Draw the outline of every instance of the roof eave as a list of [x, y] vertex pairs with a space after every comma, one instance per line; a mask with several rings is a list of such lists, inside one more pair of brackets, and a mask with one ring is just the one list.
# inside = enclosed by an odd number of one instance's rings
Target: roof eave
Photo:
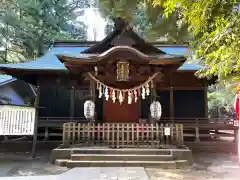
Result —
[[18, 80], [16, 78], [12, 78], [12, 79], [5, 81], [1, 83], [0, 82], [0, 86], [2, 86], [15, 81]]

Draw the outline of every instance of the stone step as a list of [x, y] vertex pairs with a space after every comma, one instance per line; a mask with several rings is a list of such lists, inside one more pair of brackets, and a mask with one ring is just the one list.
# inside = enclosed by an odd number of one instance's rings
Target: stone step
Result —
[[67, 166], [67, 161], [68, 163], [69, 159], [56, 159], [55, 161], [55, 165], [62, 166], [62, 167]]
[[173, 160], [173, 156], [171, 155], [158, 155], [146, 154], [148, 155], [142, 154], [104, 154], [72, 154], [71, 156], [71, 160], [76, 161], [80, 160], [83, 161], [169, 161]]
[[81, 167], [153, 167], [166, 169], [170, 169], [183, 168], [187, 166], [188, 164], [189, 163], [185, 160], [171, 161], [74, 161], [70, 160], [68, 161], [67, 161], [66, 165], [68, 168]]
[[108, 148], [110, 149], [102, 148], [104, 149], [85, 148], [73, 148], [72, 150], [71, 148], [71, 153], [74, 154], [134, 154], [141, 155], [145, 154], [154, 155], [171, 155], [172, 153], [170, 149], [149, 149], [141, 148], [131, 148], [113, 149]]

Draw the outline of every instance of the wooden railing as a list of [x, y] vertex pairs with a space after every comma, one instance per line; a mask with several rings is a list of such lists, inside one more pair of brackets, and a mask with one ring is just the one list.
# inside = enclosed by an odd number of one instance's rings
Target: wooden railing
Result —
[[234, 126], [234, 121], [230, 119], [225, 119], [213, 118], [209, 119], [203, 118], [199, 118], [195, 119], [176, 119], [172, 122], [177, 122], [183, 124], [184, 126], [184, 138], [191, 137], [195, 139], [195, 141], [199, 141], [204, 138], [226, 138], [230, 139], [235, 140], [237, 136], [238, 126]]
[[52, 137], [56, 139], [60, 139], [61, 141], [63, 134], [63, 124], [69, 122], [82, 123], [86, 123], [88, 122], [85, 117], [76, 117], [72, 118], [68, 117], [39, 117], [38, 131], [38, 135], [39, 139], [45, 138], [43, 139], [46, 140], [47, 140]]
[[[197, 141], [202, 140], [200, 139], [206, 137], [223, 138], [221, 137], [226, 138], [226, 137], [234, 139], [237, 135], [238, 127], [234, 126], [233, 122], [234, 121], [230, 119], [216, 118], [209, 119], [203, 118], [177, 118], [173, 119], [167, 118], [163, 118], [165, 119], [161, 119], [160, 123], [162, 124], [166, 124], [168, 123], [173, 124], [177, 123], [178, 124], [183, 124], [184, 134], [184, 138], [186, 138], [191, 137]], [[42, 138], [47, 139], [50, 137], [57, 137], [62, 138], [63, 133], [62, 135], [63, 124], [68, 122], [81, 123], [87, 123], [87, 120], [83, 117], [79, 117], [72, 119], [68, 117], [40, 117], [39, 120], [39, 127], [40, 131], [38, 133], [39, 138]], [[231, 131], [230, 133], [223, 131]]]
[[183, 124], [148, 124], [126, 123], [107, 123], [99, 124], [86, 123], [88, 124], [80, 123], [64, 123], [63, 128], [63, 145], [78, 144], [104, 144], [108, 145], [112, 147], [127, 147], [131, 146], [133, 147], [140, 146], [144, 146], [161, 147], [165, 145], [176, 145], [178, 148], [183, 146]]
[[[189, 141], [204, 141], [204, 138], [226, 138], [230, 140], [236, 139], [238, 132], [238, 126], [234, 126], [233, 120], [230, 119], [216, 118], [209, 119], [205, 118], [162, 118], [159, 123], [164, 125], [169, 123], [170, 124], [183, 124], [183, 136], [185, 140]], [[72, 118], [68, 117], [39, 117], [38, 124], [38, 140], [47, 140], [61, 141], [63, 134], [63, 124], [68, 122], [81, 123], [85, 124], [89, 122], [83, 117], [76, 117]], [[15, 125], [19, 126], [19, 130], [12, 132], [4, 129], [5, 135], [6, 140], [10, 133], [14, 136], [22, 135], [24, 134], [18, 133], [24, 129], [20, 127], [26, 126], [26, 123], [33, 123], [34, 117], [32, 113], [32, 119], [28, 120], [30, 116], [25, 115], [25, 116], [20, 113], [16, 113], [11, 116], [6, 115], [8, 114], [2, 112], [1, 116], [9, 117], [9, 121], [16, 121]], [[8, 111], [12, 113], [15, 106], [9, 106], [7, 111], [5, 108], [4, 112]], [[21, 107], [25, 109], [30, 109], [34, 111], [34, 109], [30, 107]], [[29, 132], [24, 135], [31, 135], [33, 132]], [[3, 111], [3, 107], [8, 107], [6, 106], [0, 106]], [[1, 127], [7, 127], [2, 124]], [[1, 121], [3, 122], [4, 117]]]

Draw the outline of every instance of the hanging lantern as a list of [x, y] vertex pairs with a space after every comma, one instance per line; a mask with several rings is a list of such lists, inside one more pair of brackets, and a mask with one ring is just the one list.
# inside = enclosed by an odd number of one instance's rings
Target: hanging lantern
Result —
[[88, 119], [93, 119], [94, 118], [95, 110], [95, 105], [93, 101], [89, 100], [87, 100], [86, 102], [85, 100], [84, 107], [84, 116]]
[[162, 114], [162, 110], [160, 102], [156, 101], [153, 101], [150, 106], [150, 109], [151, 117], [156, 120], [160, 120]]

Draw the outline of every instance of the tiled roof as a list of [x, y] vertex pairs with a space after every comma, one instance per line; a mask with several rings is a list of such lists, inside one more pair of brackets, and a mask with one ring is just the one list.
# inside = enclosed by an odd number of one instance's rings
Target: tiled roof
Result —
[[[80, 56], [80, 52], [81, 52], [87, 49], [89, 47], [53, 47], [53, 48], [46, 52], [47, 53], [43, 56], [34, 61], [29, 61], [24, 63], [12, 64], [0, 64], [0, 67], [3, 67], [17, 69], [42, 70], [67, 70], [65, 67], [59, 60], [56, 56], [56, 54], [67, 54], [73, 56]], [[187, 47], [159, 47], [160, 49], [164, 51], [168, 54], [177, 55], [186, 55], [188, 54], [187, 50], [188, 51]], [[185, 64], [178, 69], [180, 70], [198, 70], [203, 68], [205, 67], [199, 64]]]
[[183, 70], [186, 71], [195, 71], [205, 68], [203, 65], [197, 64], [188, 64], [187, 63], [183, 64], [180, 68], [179, 66], [178, 70], [183, 71]]

